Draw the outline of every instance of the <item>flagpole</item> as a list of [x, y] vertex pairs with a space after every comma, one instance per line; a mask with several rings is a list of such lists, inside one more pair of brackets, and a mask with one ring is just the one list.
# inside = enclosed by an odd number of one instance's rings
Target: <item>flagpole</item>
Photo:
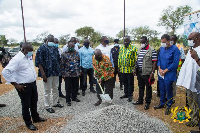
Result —
[[124, 30], [123, 39], [125, 39], [125, 0], [124, 1]]
[[24, 42], [26, 42], [25, 27], [24, 20], [23, 7], [22, 0], [21, 1], [21, 5], [22, 17], [23, 25], [24, 37]]

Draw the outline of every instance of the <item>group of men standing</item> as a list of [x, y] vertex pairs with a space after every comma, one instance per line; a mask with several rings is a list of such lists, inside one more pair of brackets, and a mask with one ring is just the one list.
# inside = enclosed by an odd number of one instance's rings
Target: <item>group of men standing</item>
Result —
[[[134, 86], [134, 77], [136, 74], [139, 88], [139, 96], [137, 101], [132, 104], [137, 105], [143, 104], [145, 87], [146, 87], [146, 93], [144, 110], [149, 110], [152, 97], [152, 85], [155, 79], [154, 76], [156, 69], [158, 69], [158, 76], [160, 96], [160, 105], [153, 107], [156, 109], [164, 108], [166, 103], [167, 107], [165, 113], [166, 115], [170, 114], [173, 101], [175, 87], [173, 85], [177, 78], [177, 69], [181, 66], [180, 59], [184, 58], [183, 51], [180, 47], [176, 46], [176, 41], [177, 39], [175, 35], [171, 36], [164, 34], [161, 38], [161, 46], [158, 53], [150, 45], [146, 36], [142, 36], [140, 40], [140, 48], [138, 49], [132, 45], [130, 37], [126, 36], [124, 39], [124, 45], [120, 47], [118, 43], [118, 39], [113, 40], [115, 41], [113, 49], [108, 45], [109, 41], [106, 36], [102, 36], [101, 40], [101, 44], [94, 49], [90, 47], [90, 41], [86, 38], [83, 42], [83, 47], [80, 48], [79, 44], [76, 38], [72, 38], [62, 49], [59, 49], [59, 42], [53, 35], [49, 35], [45, 40], [43, 45], [41, 45], [37, 51], [35, 59], [35, 66], [39, 68], [38, 76], [43, 79], [44, 89], [44, 106], [49, 113], [55, 113], [53, 107], [61, 108], [64, 106], [59, 103], [59, 97], [66, 98], [67, 106], [71, 106], [71, 101], [80, 102], [80, 101], [77, 97], [79, 88], [82, 90], [82, 96], [85, 96], [85, 92], [87, 88], [87, 75], [89, 76], [90, 92], [97, 93], [98, 101], [93, 105], [97, 106], [101, 104], [102, 100], [99, 94], [102, 94], [100, 87], [102, 87], [109, 96], [113, 99], [113, 88], [115, 87], [116, 75], [118, 74], [120, 85], [120, 89], [124, 88], [124, 95], [119, 98], [128, 98], [127, 102], [131, 102], [133, 98]], [[36, 74], [33, 63], [32, 57], [33, 53], [33, 49], [32, 45], [28, 43], [24, 43], [21, 50], [9, 63], [4, 69], [2, 73], [5, 79], [13, 85], [14, 85], [21, 99], [22, 105], [22, 115], [27, 127], [32, 130], [37, 130], [37, 129], [32, 122], [42, 122], [47, 120], [38, 116], [37, 109], [37, 102], [38, 98], [36, 80]], [[187, 38], [192, 41], [191, 45], [195, 49], [190, 51], [187, 56], [180, 73], [177, 84], [186, 87], [188, 96], [190, 96], [200, 103], [198, 90], [200, 90], [198, 84], [195, 87], [196, 76], [195, 72], [199, 70], [200, 54], [198, 47], [200, 44], [200, 37], [199, 33], [194, 33]], [[192, 61], [194, 66], [196, 71], [192, 71], [186, 78], [183, 79], [185, 70]], [[61, 85], [62, 79], [64, 79], [66, 95], [64, 96], [61, 90]], [[188, 76], [192, 80], [190, 85], [185, 85]], [[53, 97], [52, 103], [50, 99], [51, 93]], [[94, 88], [94, 83], [96, 83], [96, 92]], [[193, 106], [192, 101], [191, 100], [189, 106]]]

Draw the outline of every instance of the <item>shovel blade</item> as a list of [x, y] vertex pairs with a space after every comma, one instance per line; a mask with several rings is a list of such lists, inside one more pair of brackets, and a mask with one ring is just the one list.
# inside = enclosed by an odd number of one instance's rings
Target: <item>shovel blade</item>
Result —
[[110, 96], [107, 94], [100, 94], [100, 96], [102, 100], [102, 101], [106, 102], [110, 102], [111, 100]]

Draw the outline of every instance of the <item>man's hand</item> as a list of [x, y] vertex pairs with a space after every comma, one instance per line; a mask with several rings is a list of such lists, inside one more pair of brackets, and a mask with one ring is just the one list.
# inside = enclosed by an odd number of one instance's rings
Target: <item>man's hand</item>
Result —
[[154, 74], [152, 72], [150, 75], [150, 79], [154, 79]]
[[98, 79], [99, 84], [101, 84], [101, 79], [102, 78]]
[[163, 76], [162, 73], [163, 75], [163, 70], [161, 69], [159, 69], [159, 72], [161, 76]]
[[199, 59], [197, 52], [195, 50], [191, 49], [190, 52], [192, 58], [196, 61]]
[[120, 68], [118, 68], [118, 72], [120, 72]]
[[47, 78], [45, 74], [43, 74], [42, 77], [44, 82], [47, 83]]
[[162, 74], [163, 77], [169, 70], [167, 69], [165, 69]]
[[16, 84], [14, 85], [17, 90], [20, 91], [24, 91], [24, 88], [27, 86]]
[[133, 76], [136, 76], [137, 74], [136, 70], [133, 70]]

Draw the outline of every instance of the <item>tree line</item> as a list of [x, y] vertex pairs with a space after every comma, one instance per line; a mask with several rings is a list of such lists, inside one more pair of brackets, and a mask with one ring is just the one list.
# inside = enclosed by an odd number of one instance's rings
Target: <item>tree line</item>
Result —
[[[163, 10], [159, 19], [157, 26], [164, 26], [166, 29], [166, 33], [170, 34], [171, 35], [175, 34], [177, 29], [181, 26], [183, 25], [183, 23], [184, 15], [191, 12], [192, 8], [191, 7], [186, 5], [187, 6], [182, 6], [178, 7], [175, 9], [171, 6], [170, 6]], [[154, 46], [159, 46], [160, 44], [160, 38], [157, 37], [161, 34], [161, 33], [156, 30], [150, 28], [149, 26], [145, 25], [146, 26], [142, 26], [130, 29], [126, 28], [126, 32], [125, 30], [126, 35], [129, 35], [134, 43], [139, 43], [139, 41], [140, 37], [144, 35], [148, 37], [149, 38], [149, 42]], [[84, 26], [76, 30], [75, 31], [76, 36], [80, 39], [80, 42], [82, 42], [84, 38], [89, 38], [91, 42], [92, 46], [100, 42], [101, 35], [105, 35], [104, 34], [97, 31], [92, 27], [88, 26]], [[36, 36], [36, 38], [28, 42], [32, 42], [32, 44], [38, 46], [42, 44], [45, 37], [46, 38], [48, 34], [52, 34], [47, 31], [44, 31], [44, 32]], [[5, 46], [9, 44], [12, 45], [18, 45], [21, 43], [19, 43], [13, 38], [7, 39], [4, 35], [0, 35], [0, 45], [5, 45]], [[59, 42], [61, 45], [65, 45], [69, 40], [72, 36], [70, 34], [66, 34], [59, 37], [58, 36]], [[120, 30], [116, 35], [116, 37], [108, 37], [111, 43], [116, 38], [120, 39], [119, 43], [123, 43], [123, 30]], [[181, 35], [178, 35], [179, 39], [179, 42], [182, 42], [182, 38]]]

